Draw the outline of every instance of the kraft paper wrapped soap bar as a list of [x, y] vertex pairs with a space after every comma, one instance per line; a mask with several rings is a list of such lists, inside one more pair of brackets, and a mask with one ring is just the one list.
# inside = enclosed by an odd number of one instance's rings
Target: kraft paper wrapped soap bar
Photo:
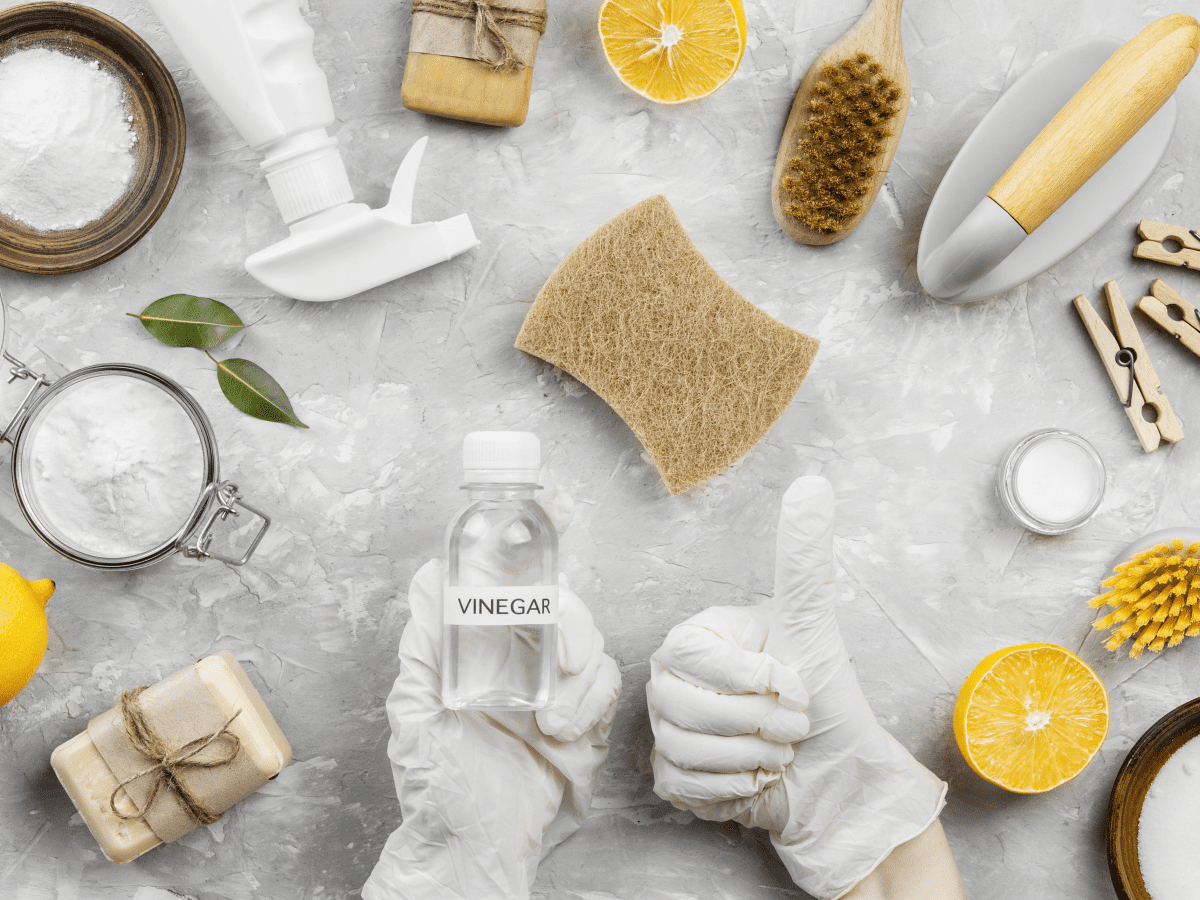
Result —
[[272, 779], [291, 759], [291, 747], [236, 659], [226, 650], [193, 664], [150, 687], [124, 693], [117, 705], [91, 720], [86, 731], [57, 747], [50, 758], [53, 769], [108, 860], [125, 864], [161, 843], [169, 842], [218, 819], [230, 807]]
[[400, 98], [407, 109], [451, 118], [498, 126], [522, 125], [527, 115], [536, 52], [547, 21], [546, 0], [412, 0], [412, 31]]

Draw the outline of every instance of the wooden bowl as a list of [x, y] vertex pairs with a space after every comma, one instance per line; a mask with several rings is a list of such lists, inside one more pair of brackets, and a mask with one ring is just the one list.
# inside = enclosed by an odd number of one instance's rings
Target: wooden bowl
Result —
[[1200, 734], [1200, 697], [1173, 710], [1148, 729], [1132, 748], [1118, 772], [1111, 795], [1108, 816], [1108, 857], [1111, 880], [1119, 900], [1151, 900], [1140, 870], [1138, 848], [1138, 826], [1144, 800], [1152, 782], [1169, 757], [1188, 741]]
[[35, 2], [0, 11], [0, 58], [30, 47], [41, 47], [96, 61], [122, 83], [137, 142], [132, 149], [136, 164], [125, 193], [102, 217], [78, 229], [39, 231], [0, 212], [0, 266], [36, 274], [58, 274], [76, 272], [94, 267], [124, 252], [145, 234], [164, 210], [176, 185], [184, 158], [186, 130], [180, 95], [167, 69], [148, 44], [123, 24], [95, 9], [66, 2]]

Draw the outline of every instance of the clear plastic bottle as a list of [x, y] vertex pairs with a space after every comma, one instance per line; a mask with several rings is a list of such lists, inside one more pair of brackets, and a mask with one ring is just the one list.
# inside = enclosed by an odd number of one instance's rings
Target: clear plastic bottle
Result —
[[540, 441], [529, 432], [473, 432], [464, 439], [463, 456], [468, 503], [447, 530], [442, 641], [442, 699], [446, 708], [501, 711], [545, 709], [553, 705], [557, 667], [558, 587], [557, 533], [551, 521], [534, 497], [540, 466]]

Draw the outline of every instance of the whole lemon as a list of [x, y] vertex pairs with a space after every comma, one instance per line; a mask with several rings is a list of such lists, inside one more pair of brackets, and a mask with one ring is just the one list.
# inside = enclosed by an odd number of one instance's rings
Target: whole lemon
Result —
[[34, 675], [45, 653], [48, 639], [48, 631], [44, 608], [55, 587], [54, 582], [49, 579], [30, 582], [9, 566], [0, 562], [0, 705], [4, 705], [16, 696]]

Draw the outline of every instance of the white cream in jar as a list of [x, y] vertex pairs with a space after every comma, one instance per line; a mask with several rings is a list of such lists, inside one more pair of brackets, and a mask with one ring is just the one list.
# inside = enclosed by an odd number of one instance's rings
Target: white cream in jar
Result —
[[1025, 527], [1040, 534], [1051, 535], [1066, 533], [1086, 523], [1097, 511], [1104, 494], [1106, 475], [1102, 461], [1093, 447], [1082, 437], [1069, 431], [1048, 429], [1028, 435], [1012, 447], [1001, 462], [998, 473], [998, 490], [1005, 507]]
[[23, 440], [28, 441], [29, 489], [37, 516], [63, 543], [91, 555], [111, 559], [132, 557], [152, 551], [171, 539], [184, 527], [196, 506], [205, 483], [205, 457], [199, 430], [183, 406], [161, 387], [141, 378], [123, 374], [107, 374], [78, 382], [40, 410], [26, 428]]

